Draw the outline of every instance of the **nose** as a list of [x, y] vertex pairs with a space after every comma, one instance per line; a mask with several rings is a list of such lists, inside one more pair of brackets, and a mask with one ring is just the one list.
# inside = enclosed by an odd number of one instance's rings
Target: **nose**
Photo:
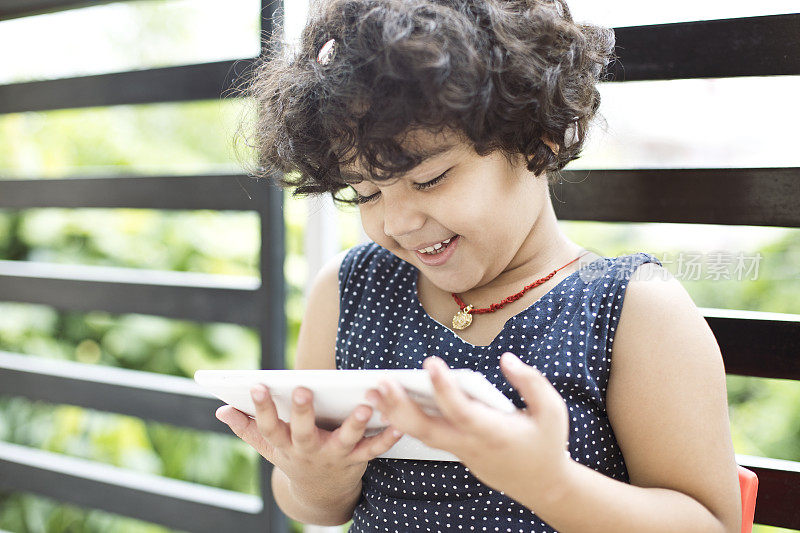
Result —
[[421, 229], [425, 221], [425, 217], [423, 213], [419, 211], [413, 203], [400, 197], [391, 198], [389, 195], [384, 195], [384, 232], [387, 236], [395, 238], [403, 236]]

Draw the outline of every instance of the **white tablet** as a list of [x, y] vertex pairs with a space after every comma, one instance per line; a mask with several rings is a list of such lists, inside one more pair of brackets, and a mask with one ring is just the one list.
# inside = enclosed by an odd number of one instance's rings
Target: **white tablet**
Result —
[[[381, 414], [365, 396], [368, 390], [377, 388], [380, 378], [389, 377], [404, 387], [410, 397], [419, 404], [423, 411], [431, 415], [442, 415], [436, 406], [433, 387], [428, 371], [421, 369], [370, 369], [366, 370], [198, 370], [193, 378], [199, 385], [217, 397], [251, 417], [255, 417], [255, 407], [250, 396], [250, 388], [259, 382], [267, 386], [275, 403], [279, 419], [290, 422], [291, 404], [291, 395], [296, 387], [305, 387], [313, 391], [313, 406], [318, 427], [331, 431], [339, 426], [359, 404], [373, 406], [373, 415], [367, 423], [365, 436], [371, 436], [383, 430], [388, 425], [380, 421]], [[483, 374], [469, 369], [450, 369], [452, 374], [462, 390], [470, 397], [500, 411], [510, 413], [516, 410], [514, 404], [487, 380]], [[460, 461], [456, 456], [446, 451], [429, 447], [411, 436], [404, 434], [393, 447], [379, 457], [386, 458], [449, 461]]]

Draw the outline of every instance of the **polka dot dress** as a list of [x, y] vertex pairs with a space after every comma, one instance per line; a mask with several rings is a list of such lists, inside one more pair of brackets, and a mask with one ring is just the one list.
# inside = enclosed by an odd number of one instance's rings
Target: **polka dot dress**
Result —
[[[519, 408], [526, 407], [516, 390], [511, 387], [499, 367], [499, 356], [507, 350], [541, 371], [561, 394], [569, 408], [570, 422], [569, 452], [576, 461], [619, 481], [629, 482], [628, 473], [605, 410], [605, 399], [615, 327], [620, 315], [627, 281], [638, 266], [649, 261], [661, 264], [652, 254], [640, 253], [612, 258], [602, 257], [560, 281], [531, 306], [509, 319], [490, 346], [474, 346], [428, 315], [417, 298], [417, 268], [372, 242], [349, 249], [339, 270], [340, 312], [335, 356], [337, 369], [422, 368], [422, 361], [431, 354], [443, 358], [450, 368], [469, 368], [482, 373]], [[363, 480], [362, 495], [354, 511], [351, 532], [426, 531], [555, 532], [526, 507], [481, 483], [461, 462], [388, 459], [377, 458], [369, 462]]]

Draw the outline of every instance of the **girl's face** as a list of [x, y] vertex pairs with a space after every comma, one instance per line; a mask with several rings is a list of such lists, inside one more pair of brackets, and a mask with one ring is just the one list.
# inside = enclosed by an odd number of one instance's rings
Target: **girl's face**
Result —
[[[362, 223], [366, 234], [375, 242], [419, 269], [422, 275], [443, 291], [461, 293], [488, 283], [507, 270], [524, 265], [533, 250], [529, 244], [533, 237], [533, 229], [547, 198], [547, 185], [545, 177], [537, 177], [525, 168], [522, 156], [512, 165], [498, 151], [483, 157], [476, 154], [470, 145], [453, 134], [433, 135], [419, 132], [415, 138], [414, 149], [420, 146], [435, 153], [439, 147], [450, 147], [445, 151], [431, 157], [396, 181], [383, 183], [365, 180], [352, 186], [364, 202], [359, 205]], [[424, 255], [415, 250], [441, 242], [455, 236], [443, 252], [436, 255]]]

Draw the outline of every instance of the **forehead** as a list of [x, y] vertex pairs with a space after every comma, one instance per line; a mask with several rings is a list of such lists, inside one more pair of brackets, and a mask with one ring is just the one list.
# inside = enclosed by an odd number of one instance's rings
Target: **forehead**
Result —
[[[419, 159], [421, 165], [430, 160], [461, 146], [462, 142], [456, 135], [444, 133], [436, 134], [420, 130], [416, 132], [408, 134], [403, 141], [399, 141], [405, 151]], [[341, 175], [346, 181], [357, 182], [370, 179], [361, 169], [360, 165], [356, 164], [345, 165], [340, 168]]]

